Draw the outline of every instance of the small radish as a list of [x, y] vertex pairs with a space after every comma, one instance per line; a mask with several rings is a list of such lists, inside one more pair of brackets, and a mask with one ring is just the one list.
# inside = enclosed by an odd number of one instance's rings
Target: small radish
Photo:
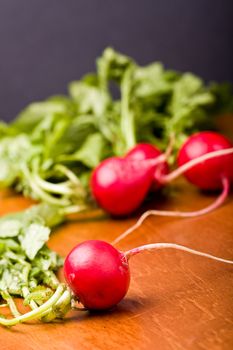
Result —
[[127, 257], [108, 243], [96, 240], [90, 240], [77, 245], [69, 254], [66, 259], [64, 265], [64, 273], [67, 282], [74, 294], [78, 296], [80, 302], [88, 309], [104, 309], [109, 308], [117, 304], [125, 295], [128, 289], [130, 280], [130, 275]]
[[156, 181], [159, 177], [167, 173], [167, 165], [166, 160], [171, 150], [172, 143], [171, 141], [165, 153], [163, 154], [153, 146], [148, 144], [140, 144], [136, 146], [124, 157], [115, 157], [109, 158], [100, 163], [94, 170], [91, 177], [90, 186], [94, 197], [99, 205], [109, 213], [115, 216], [124, 216], [130, 214], [140, 206], [145, 198], [150, 188], [153, 181], [160, 186], [160, 182]]
[[[163, 249], [169, 248], [179, 250], [211, 259], [217, 261], [233, 265], [233, 261], [221, 258], [180, 245], [171, 243], [159, 243], [149, 244], [134, 248], [125, 252], [120, 251], [107, 242], [95, 240], [90, 240], [78, 244], [68, 255], [65, 260], [64, 267], [64, 274], [68, 285], [60, 283], [53, 295], [43, 304], [35, 308], [29, 312], [10, 319], [0, 317], [0, 324], [6, 326], [11, 326], [36, 319], [40, 319], [45, 322], [50, 322], [57, 318], [64, 318], [67, 312], [72, 309], [81, 310], [106, 310], [113, 307], [123, 299], [127, 292], [129, 287], [130, 278], [129, 259], [133, 256], [144, 251]], [[84, 308], [77, 308], [76, 301], [83, 303]]]
[[142, 203], [150, 188], [153, 179], [154, 169], [156, 165], [149, 163], [136, 162], [126, 158], [113, 157], [107, 159], [100, 163], [92, 174], [90, 186], [91, 184], [92, 193], [99, 205], [109, 213], [116, 216], [128, 215], [138, 208]]
[[[200, 163], [184, 173], [185, 177], [193, 184], [201, 189], [208, 190], [217, 190], [222, 188], [222, 178], [225, 177], [231, 182], [233, 181], [233, 154], [213, 158]], [[206, 131], [197, 133], [189, 137], [188, 139], [181, 148], [178, 155], [178, 165], [181, 166], [192, 160], [210, 152], [223, 150], [233, 147], [233, 144], [225, 137], [219, 133]]]
[[128, 291], [130, 279], [129, 261], [130, 257], [144, 251], [149, 250], [168, 248], [176, 249], [180, 250], [222, 262], [233, 264], [233, 261], [220, 258], [179, 245], [170, 243], [160, 243], [150, 244], [138, 247], [125, 252], [120, 251], [107, 242], [96, 240], [89, 240], [77, 245], [67, 256], [64, 265], [64, 272], [66, 280], [73, 293], [84, 306], [86, 309], [99, 310], [109, 309], [121, 301]]
[[[151, 144], [145, 143], [140, 143], [142, 144], [138, 144], [132, 149], [127, 153], [125, 157], [128, 159], [131, 159], [139, 162], [142, 161], [149, 159], [154, 159], [162, 155], [162, 153], [158, 148]], [[166, 160], [164, 160], [164, 161], [158, 164], [157, 165], [154, 170], [152, 186], [154, 190], [159, 188], [161, 185], [160, 179], [161, 177], [169, 172], [169, 168], [168, 164]]]

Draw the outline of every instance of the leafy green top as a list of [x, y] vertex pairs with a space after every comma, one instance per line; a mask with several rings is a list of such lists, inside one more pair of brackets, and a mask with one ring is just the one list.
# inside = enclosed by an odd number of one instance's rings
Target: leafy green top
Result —
[[33, 103], [26, 107], [10, 125], [0, 123], [0, 186], [12, 186], [26, 195], [52, 205], [63, 207], [69, 212], [82, 210], [88, 205], [90, 200], [88, 187], [90, 171], [103, 159], [112, 155], [122, 155], [136, 143], [141, 141], [153, 143], [165, 150], [170, 134], [175, 134], [175, 149], [179, 147], [188, 134], [202, 128], [212, 128], [214, 115], [228, 109], [233, 110], [233, 102], [231, 86], [226, 85], [211, 84], [206, 86], [200, 78], [190, 73], [181, 73], [165, 69], [162, 64], [157, 62], [141, 67], [132, 59], [115, 51], [108, 47], [97, 61], [97, 72], [93, 74], [88, 74], [78, 81], [74, 81], [69, 84], [69, 95], [52, 97], [44, 101]]

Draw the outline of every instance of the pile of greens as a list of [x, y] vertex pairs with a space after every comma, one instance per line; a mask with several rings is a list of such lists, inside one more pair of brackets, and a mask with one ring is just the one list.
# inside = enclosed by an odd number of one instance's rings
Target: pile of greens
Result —
[[44, 202], [64, 208], [68, 212], [83, 210], [90, 202], [90, 197], [88, 183], [90, 172], [102, 159], [112, 155], [122, 155], [139, 141], [150, 142], [165, 150], [170, 134], [175, 134], [175, 148], [177, 149], [187, 135], [201, 128], [211, 128], [213, 123], [213, 116], [227, 109], [233, 109], [232, 92], [230, 86], [213, 84], [206, 86], [200, 78], [190, 73], [180, 73], [165, 69], [161, 63], [156, 62], [143, 67], [139, 66], [134, 60], [115, 51], [108, 47], [97, 61], [97, 73], [85, 75], [81, 80], [69, 83], [69, 96], [55, 96], [41, 102], [32, 103], [21, 112], [11, 124], [0, 123], [0, 187], [6, 187], [11, 186], [25, 195]]

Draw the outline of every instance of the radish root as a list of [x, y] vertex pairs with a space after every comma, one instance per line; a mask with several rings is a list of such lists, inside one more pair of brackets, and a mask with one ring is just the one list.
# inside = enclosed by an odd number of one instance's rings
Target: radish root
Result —
[[207, 153], [201, 156], [191, 160], [173, 171], [170, 173], [166, 175], [161, 176], [160, 180], [162, 184], [166, 184], [170, 182], [178, 177], [188, 170], [204, 161], [218, 157], [227, 155], [232, 154], [233, 154], [233, 147], [231, 147], [231, 148], [219, 150]]
[[187, 247], [182, 245], [171, 243], [152, 243], [154, 244], [149, 244], [137, 247], [130, 250], [124, 253], [128, 260], [129, 260], [129, 258], [141, 252], [146, 251], [154, 250], [155, 249], [159, 250], [160, 249], [174, 249], [186, 252], [191, 254], [196, 255], [207, 258], [217, 261], [229, 264], [233, 264], [233, 260], [224, 259], [213, 255], [196, 250]]
[[151, 216], [152, 215], [158, 216], [173, 217], [180, 217], [189, 218], [204, 215], [216, 209], [223, 204], [229, 193], [230, 186], [229, 181], [227, 178], [223, 178], [222, 181], [223, 189], [221, 193], [213, 203], [206, 207], [202, 209], [195, 211], [188, 212], [159, 210], [149, 210], [144, 213], [138, 220], [135, 224], [128, 229], [115, 239], [112, 243], [114, 245], [118, 243], [129, 235], [135, 230], [140, 227], [147, 217]]

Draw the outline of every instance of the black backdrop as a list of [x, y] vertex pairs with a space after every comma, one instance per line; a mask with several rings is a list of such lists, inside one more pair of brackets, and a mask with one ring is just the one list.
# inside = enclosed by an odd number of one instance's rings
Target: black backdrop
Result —
[[95, 59], [108, 44], [132, 56], [142, 64], [155, 60], [163, 61], [167, 67], [195, 72], [207, 80], [228, 80], [233, 81], [233, 52], [232, 48], [233, 22], [232, 0], [129, 0], [0, 0], [0, 118], [5, 119], [12, 119], [19, 110], [31, 101], [41, 99], [53, 94], [65, 92], [67, 82], [81, 76], [94, 68]]

